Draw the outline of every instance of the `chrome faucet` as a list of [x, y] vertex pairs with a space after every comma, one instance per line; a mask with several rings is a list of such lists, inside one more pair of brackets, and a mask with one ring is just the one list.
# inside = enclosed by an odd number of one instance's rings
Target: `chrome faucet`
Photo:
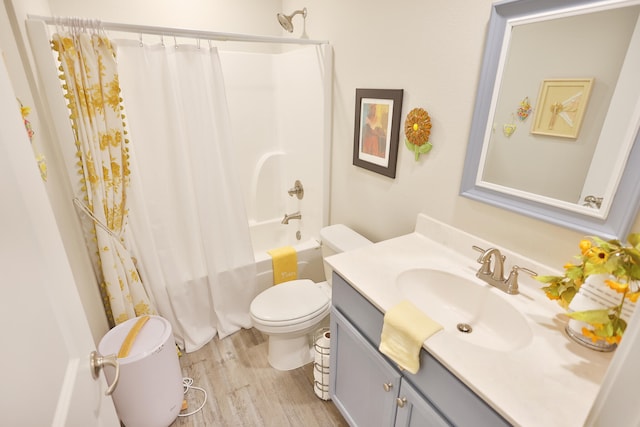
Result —
[[[538, 275], [534, 271], [514, 265], [508, 277], [504, 278], [504, 262], [506, 258], [497, 248], [490, 248], [486, 250], [476, 246], [472, 246], [473, 249], [482, 253], [477, 260], [481, 265], [475, 276], [506, 293], [514, 295], [519, 293], [518, 284], [518, 273], [522, 271], [533, 276]], [[494, 261], [492, 264], [492, 258]]]
[[296, 219], [300, 220], [302, 216], [300, 211], [290, 214], [286, 214], [281, 222], [281, 224], [288, 224], [290, 219]]

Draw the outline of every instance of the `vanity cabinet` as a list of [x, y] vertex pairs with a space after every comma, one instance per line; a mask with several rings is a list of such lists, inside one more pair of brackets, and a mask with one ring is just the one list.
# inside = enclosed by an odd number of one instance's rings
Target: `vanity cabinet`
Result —
[[407, 380], [402, 380], [399, 396], [396, 400], [397, 407], [395, 427], [446, 427], [450, 425], [425, 399]]
[[332, 346], [337, 349], [335, 353], [335, 362], [331, 362], [332, 372], [330, 384], [332, 398], [350, 424], [356, 426], [394, 426], [397, 400], [402, 375], [376, 352], [372, 351], [371, 346], [339, 312], [335, 310], [331, 313], [331, 328]]
[[358, 332], [335, 308], [331, 314], [332, 319], [331, 334], [335, 352], [335, 361], [332, 365], [332, 377], [330, 382], [333, 386], [331, 391], [332, 399], [352, 426], [443, 426], [450, 426], [420, 395], [403, 377], [401, 373], [388, 362]]
[[398, 369], [396, 365], [378, 351], [383, 319], [383, 314], [336, 273], [334, 273], [332, 291], [331, 333], [332, 347], [330, 357], [331, 372], [330, 387], [331, 398], [350, 425], [355, 426], [483, 426], [509, 426], [509, 423], [423, 349], [420, 356], [420, 369], [415, 375]]

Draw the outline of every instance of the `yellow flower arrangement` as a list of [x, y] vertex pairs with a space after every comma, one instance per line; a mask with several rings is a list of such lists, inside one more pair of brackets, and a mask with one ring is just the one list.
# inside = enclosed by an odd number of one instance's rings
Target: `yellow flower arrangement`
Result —
[[557, 300], [562, 307], [566, 309], [582, 285], [589, 276], [602, 274], [609, 276], [603, 283], [608, 287], [616, 292], [620, 297], [619, 304], [601, 309], [567, 312], [569, 317], [589, 324], [591, 328], [582, 328], [582, 334], [591, 339], [594, 343], [603, 340], [610, 344], [619, 344], [627, 326], [625, 320], [621, 318], [622, 309], [627, 299], [635, 303], [640, 296], [640, 233], [631, 233], [627, 239], [631, 246], [626, 246], [617, 240], [610, 240], [606, 241], [597, 237], [591, 237], [581, 240], [579, 244], [581, 254], [577, 258], [579, 263], [569, 263], [564, 266], [564, 276], [536, 276], [537, 280], [547, 285], [542, 288], [549, 299]]
[[406, 139], [405, 140], [405, 144], [409, 150], [414, 152], [415, 160], [417, 161], [420, 154], [425, 154], [432, 148], [432, 144], [428, 143], [431, 131], [431, 120], [429, 115], [423, 108], [415, 108], [409, 112], [406, 118], [404, 127]]

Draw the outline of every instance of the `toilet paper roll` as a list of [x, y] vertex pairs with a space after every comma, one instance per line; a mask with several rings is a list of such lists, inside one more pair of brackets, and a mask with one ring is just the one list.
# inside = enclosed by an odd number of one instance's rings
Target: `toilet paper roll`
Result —
[[317, 371], [314, 371], [314, 391], [316, 395], [320, 398], [324, 400], [329, 400], [329, 374], [327, 373], [323, 374]]
[[324, 354], [329, 354], [330, 350], [330, 331], [326, 331], [316, 339], [315, 344], [315, 351]]
[[320, 367], [328, 369], [330, 365], [330, 356], [329, 354], [323, 355], [316, 352], [314, 356], [314, 363]]
[[318, 397], [323, 400], [330, 400], [330, 396], [328, 391], [323, 391], [316, 387], [314, 387], [314, 391], [317, 397]]
[[317, 372], [317, 374], [329, 374], [330, 372], [330, 368], [327, 364], [327, 366], [323, 366], [318, 364], [314, 362], [313, 366], [314, 376]]
[[330, 400], [330, 396], [328, 391], [320, 391], [319, 389], [315, 388], [315, 392], [316, 396], [325, 401]]
[[327, 350], [330, 346], [330, 331], [325, 331], [316, 341], [317, 345], [323, 348], [327, 348]]
[[329, 367], [330, 351], [330, 331], [325, 331], [320, 337], [316, 339], [314, 347], [315, 351], [314, 358], [314, 362], [318, 365], [325, 367]]
[[314, 343], [314, 362], [313, 366], [314, 376], [314, 392], [316, 396], [323, 400], [329, 400], [329, 386], [330, 364], [330, 331], [326, 330], [318, 337], [316, 339]]
[[329, 380], [329, 373], [327, 372], [323, 372], [315, 371], [314, 369], [314, 380], [321, 385], [326, 387], [328, 390]]

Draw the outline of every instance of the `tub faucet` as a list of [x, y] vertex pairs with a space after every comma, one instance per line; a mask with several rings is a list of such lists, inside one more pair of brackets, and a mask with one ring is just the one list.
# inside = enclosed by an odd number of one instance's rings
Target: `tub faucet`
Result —
[[298, 212], [297, 212], [290, 214], [285, 214], [285, 215], [281, 223], [282, 224], [288, 224], [290, 219], [296, 219], [300, 220], [302, 216], [299, 210]]

